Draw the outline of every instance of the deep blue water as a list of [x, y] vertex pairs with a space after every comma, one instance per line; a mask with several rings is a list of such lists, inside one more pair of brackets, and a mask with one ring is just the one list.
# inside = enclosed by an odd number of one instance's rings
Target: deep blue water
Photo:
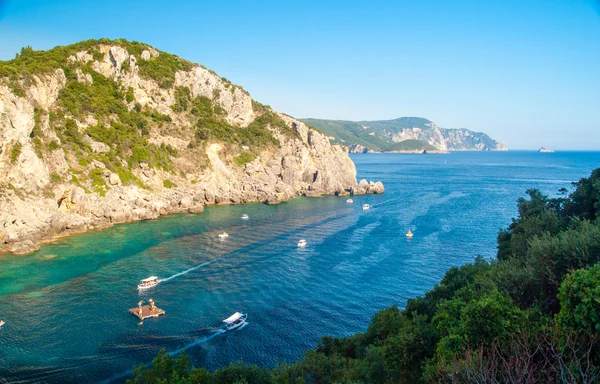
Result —
[[[0, 382], [68, 383], [121, 381], [134, 364], [149, 362], [162, 347], [170, 352], [185, 349], [196, 365], [213, 369], [237, 361], [272, 366], [282, 361], [294, 362], [325, 335], [344, 336], [365, 330], [374, 312], [392, 305], [403, 306], [408, 298], [420, 295], [432, 288], [448, 268], [472, 261], [477, 254], [494, 258], [496, 234], [516, 213], [516, 199], [533, 186], [550, 195], [600, 166], [600, 153], [570, 152], [547, 154], [516, 152], [503, 153], [464, 152], [445, 156], [399, 155], [353, 155], [359, 178], [384, 181], [386, 194], [354, 197], [354, 204], [345, 203], [346, 197], [298, 198], [275, 207], [259, 204], [207, 208], [203, 215], [174, 215], [157, 220], [128, 224], [67, 238], [26, 257], [0, 256], [0, 318], [8, 322], [0, 332]], [[151, 296], [167, 315], [139, 324], [127, 310]], [[249, 324], [241, 330], [219, 334], [220, 321], [236, 311], [248, 312]], [[151, 275], [173, 278], [140, 295], [136, 289], [137, 281]], [[226, 241], [218, 241], [217, 234], [224, 230], [231, 235]], [[309, 246], [299, 250], [296, 245], [299, 238], [305, 238]], [[372, 204], [372, 210], [361, 211], [362, 203]], [[415, 235], [410, 241], [404, 235], [409, 228]], [[250, 215], [250, 221], [239, 220], [242, 213]]]

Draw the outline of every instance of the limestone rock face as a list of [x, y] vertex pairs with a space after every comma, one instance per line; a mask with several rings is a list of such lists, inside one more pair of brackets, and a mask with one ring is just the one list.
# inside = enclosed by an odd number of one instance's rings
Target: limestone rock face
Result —
[[[23, 82], [24, 94], [16, 95], [7, 82], [0, 78], [0, 251], [27, 253], [36, 250], [43, 239], [134, 220], [154, 219], [170, 213], [202, 213], [205, 205], [257, 202], [278, 204], [300, 195], [308, 196], [383, 193], [385, 187], [379, 182], [356, 181], [356, 170], [344, 147], [330, 144], [330, 138], [285, 114], [276, 114], [287, 124], [290, 132], [285, 133], [276, 127], [266, 126], [280, 144], [260, 150], [251, 161], [241, 165], [234, 161], [236, 155], [250, 148], [218, 142], [208, 142], [202, 147], [193, 151], [188, 148], [195, 128], [173, 109], [177, 87], [187, 88], [192, 97], [206, 96], [224, 111], [221, 118], [238, 129], [244, 129], [262, 113], [254, 110], [253, 101], [247, 92], [203, 67], [195, 66], [189, 70], [176, 72], [173, 87], [162, 87], [154, 80], [140, 76], [138, 61], [156, 59], [161, 53], [149, 47], [137, 57], [121, 46], [101, 43], [95, 48], [94, 55], [85, 50], [67, 57], [69, 63], [82, 63], [133, 94], [133, 100], [123, 101], [128, 109], [141, 108], [168, 116], [172, 121], [171, 129], [154, 130], [147, 134], [146, 140], [158, 146], [167, 145], [183, 154], [172, 158], [173, 169], [169, 171], [143, 163], [130, 167], [126, 160], [116, 156], [110, 163], [103, 160], [112, 149], [106, 144], [96, 141], [86, 134], [86, 129], [101, 124], [93, 115], [74, 118], [83, 142], [92, 155], [88, 161], [81, 161], [78, 155], [66, 150], [56, 133], [50, 128], [49, 117], [51, 112], [62, 111], [58, 98], [68, 79], [62, 69], [42, 75], [33, 75], [27, 83]], [[55, 145], [41, 153], [32, 138], [34, 128], [44, 133], [44, 149], [52, 141]], [[78, 68], [73, 72], [81, 86], [92, 86], [92, 76]], [[133, 183], [119, 177], [122, 171], [129, 171], [141, 183]], [[95, 185], [89, 178], [93, 172]]]

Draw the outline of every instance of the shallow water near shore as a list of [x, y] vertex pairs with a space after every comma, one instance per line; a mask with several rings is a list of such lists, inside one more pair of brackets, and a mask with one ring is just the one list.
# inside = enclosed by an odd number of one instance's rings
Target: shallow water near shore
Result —
[[[209, 207], [200, 215], [174, 215], [150, 221], [126, 224], [61, 239], [28, 256], [0, 255], [0, 318], [7, 323], [0, 331], [0, 382], [33, 382], [66, 383], [123, 381], [133, 365], [149, 362], [162, 347], [171, 352], [186, 350], [194, 364], [211, 370], [238, 361], [267, 366], [296, 361], [324, 335], [343, 336], [366, 330], [372, 314], [391, 305], [403, 306], [408, 298], [420, 295], [432, 288], [448, 268], [470, 262], [478, 253], [489, 259], [495, 255], [496, 233], [516, 215], [516, 199], [533, 187], [552, 195], [600, 165], [600, 152], [559, 152], [548, 154], [515, 151], [506, 153], [465, 152], [442, 156], [402, 155], [353, 155], [359, 178], [382, 181], [387, 189], [384, 195], [353, 196], [354, 204], [346, 204], [346, 197], [297, 198], [276, 206], [256, 205]], [[140, 300], [154, 299], [167, 315], [140, 322], [126, 311]], [[220, 333], [220, 321], [237, 311], [248, 313], [248, 325], [237, 331]], [[153, 274], [164, 280], [158, 286], [138, 294], [136, 283]], [[222, 242], [217, 237], [224, 230], [231, 236]], [[309, 243], [304, 249], [296, 246], [302, 237]], [[369, 211], [360, 210], [363, 202], [373, 206]], [[411, 240], [404, 236], [409, 229], [415, 234]], [[246, 221], [239, 219], [245, 213], [251, 218]]]

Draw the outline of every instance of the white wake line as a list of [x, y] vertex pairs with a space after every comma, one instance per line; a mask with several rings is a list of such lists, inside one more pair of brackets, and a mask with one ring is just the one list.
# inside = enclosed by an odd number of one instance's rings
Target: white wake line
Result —
[[[175, 355], [194, 346], [204, 343], [221, 334], [225, 333], [225, 330], [219, 329], [212, 334], [208, 336], [198, 339], [191, 343], [181, 348], [174, 351], [167, 353], [171, 356]], [[100, 382], [102, 384], [108, 384], [113, 382], [119, 379], [127, 377], [132, 375], [133, 371], [134, 370], [130, 369], [125, 371], [120, 374], [112, 376], [113, 377], [107, 379]], [[145, 363], [144, 365], [147, 367], [152, 363]]]
[[401, 196], [396, 198], [395, 198], [384, 201], [377, 204], [375, 204], [371, 205], [372, 208], [386, 204], [390, 202], [398, 200], [404, 198]]
[[209, 341], [210, 340], [215, 337], [224, 333], [225, 333], [225, 330], [221, 329], [217, 330], [213, 333], [213, 334], [196, 340], [191, 343], [186, 345], [183, 347], [172, 352], [167, 353], [171, 356], [175, 355], [181, 352], [190, 348]]
[[200, 264], [181, 272], [175, 274], [171, 276], [164, 279], [159, 279], [159, 283], [165, 282], [175, 278], [186, 274], [209, 264], [219, 259], [220, 258], [216, 258], [209, 261]]

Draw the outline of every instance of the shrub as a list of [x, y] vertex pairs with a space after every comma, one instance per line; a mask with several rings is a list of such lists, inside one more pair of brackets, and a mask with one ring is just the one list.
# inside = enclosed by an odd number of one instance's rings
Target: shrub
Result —
[[167, 179], [163, 181], [163, 186], [166, 188], [172, 188], [177, 187], [177, 184], [176, 184], [172, 182], [168, 179]]
[[572, 330], [578, 333], [593, 334], [600, 332], [600, 263], [589, 268], [577, 270], [569, 274], [561, 284], [559, 296], [560, 306], [560, 311], [557, 316], [558, 322], [561, 328]]
[[58, 143], [54, 140], [52, 140], [48, 145], [48, 149], [52, 151], [58, 149], [59, 149], [59, 147]]
[[17, 141], [12, 147], [10, 154], [10, 159], [11, 163], [15, 163], [20, 155], [22, 150], [22, 145], [21, 143]]
[[61, 176], [56, 173], [51, 173], [50, 176], [50, 181], [54, 183], [59, 183], [61, 180]]
[[253, 161], [254, 160], [256, 156], [252, 153], [247, 151], [244, 151], [234, 158], [235, 163], [241, 166]]

